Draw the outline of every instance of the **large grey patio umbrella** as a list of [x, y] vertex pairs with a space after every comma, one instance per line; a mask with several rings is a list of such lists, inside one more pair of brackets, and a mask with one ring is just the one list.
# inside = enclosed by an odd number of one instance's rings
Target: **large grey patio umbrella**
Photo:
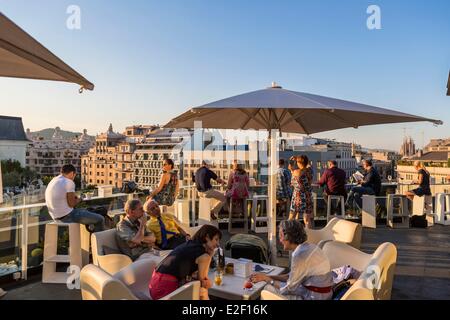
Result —
[[269, 194], [268, 216], [270, 249], [272, 253], [276, 252], [276, 214], [275, 210], [276, 192], [276, 183], [277, 153], [276, 134], [280, 131], [294, 133], [311, 134], [326, 131], [351, 127], [356, 128], [366, 125], [383, 124], [403, 122], [427, 121], [437, 124], [442, 124], [442, 121], [436, 120], [353, 102], [306, 93], [285, 90], [273, 83], [272, 87], [231, 97], [194, 108], [171, 120], [165, 127], [172, 128], [194, 128], [194, 121], [202, 121], [202, 128], [229, 129], [265, 129], [269, 131], [270, 149]]
[[0, 11], [0, 76], [9, 77], [61, 81], [75, 83], [81, 85], [80, 92], [84, 89], [93, 90], [95, 86], [56, 56], [4, 15]]
[[[80, 93], [83, 89], [94, 90], [94, 85], [83, 77], [23, 30], [1, 12], [0, 13], [0, 76], [9, 77], [48, 80], [60, 81], [76, 83], [80, 85]], [[1, 167], [0, 170], [0, 203], [2, 203], [2, 184]]]

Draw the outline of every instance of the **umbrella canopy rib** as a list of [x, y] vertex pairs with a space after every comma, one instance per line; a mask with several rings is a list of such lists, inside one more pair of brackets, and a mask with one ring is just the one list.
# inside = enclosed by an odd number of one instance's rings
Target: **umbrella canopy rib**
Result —
[[326, 114], [326, 115], [331, 117], [349, 127], [357, 128], [359, 126], [357, 125], [352, 123], [335, 114], [333, 109], [331, 110], [320, 110], [321, 112]]
[[281, 130], [282, 125], [281, 125], [283, 120], [284, 120], [285, 117], [288, 113], [288, 109], [283, 109], [283, 111], [278, 121], [279, 121], [279, 127]]
[[304, 128], [303, 124], [299, 123], [298, 120], [300, 117], [306, 114], [308, 110], [302, 110], [296, 111], [293, 115], [290, 109], [289, 112], [291, 115], [291, 117], [286, 120], [287, 121], [281, 124], [281, 128], [285, 127], [286, 126], [292, 122], [296, 122], [301, 128], [304, 132], [304, 133], [308, 133], [306, 129]]
[[[239, 110], [249, 117], [251, 119], [252, 119], [259, 124], [264, 127], [266, 127], [266, 124], [263, 124], [265, 123], [256, 117], [256, 116], [261, 113], [262, 109], [257, 109], [257, 112], [253, 115], [248, 111], [245, 109], [236, 109]], [[243, 126], [242, 128], [244, 128]]]
[[243, 112], [248, 116], [248, 117], [241, 126], [242, 129], [245, 129], [249, 122], [257, 115], [260, 110], [261, 109], [257, 109], [253, 114], [249, 115], [247, 115], [247, 113]]

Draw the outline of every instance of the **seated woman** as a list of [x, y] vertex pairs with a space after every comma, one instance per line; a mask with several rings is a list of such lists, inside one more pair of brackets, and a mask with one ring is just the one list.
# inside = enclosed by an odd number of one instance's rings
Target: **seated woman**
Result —
[[[248, 198], [249, 194], [248, 190], [249, 186], [249, 178], [247, 173], [244, 169], [243, 166], [236, 161], [234, 161], [233, 166], [233, 170], [230, 174], [228, 180], [226, 195], [227, 201], [226, 209], [229, 210], [230, 208], [231, 199], [241, 201], [244, 199]], [[245, 204], [244, 206], [243, 212], [245, 212]]]
[[222, 234], [219, 229], [211, 225], [203, 225], [195, 234], [191, 240], [175, 248], [158, 266], [154, 271], [149, 286], [150, 294], [153, 300], [159, 299], [169, 294], [193, 278], [201, 280], [200, 299], [204, 300], [208, 300], [208, 290], [212, 285], [208, 275], [211, 258], [215, 250], [219, 245]]
[[172, 206], [177, 196], [179, 189], [179, 183], [177, 174], [174, 170], [174, 162], [170, 159], [165, 159], [163, 165], [163, 174], [161, 175], [160, 182], [158, 186], [147, 198], [147, 200], [154, 200], [160, 205]]
[[271, 276], [261, 273], [253, 273], [250, 278], [253, 283], [263, 281], [267, 282], [265, 289], [275, 293], [283, 295], [292, 300], [327, 300], [332, 298], [332, 293], [333, 280], [329, 260], [318, 246], [306, 242], [307, 235], [303, 226], [299, 220], [285, 220], [280, 223], [280, 241], [283, 245], [284, 249], [292, 251], [291, 264], [291, 271], [287, 274], [276, 276]]
[[419, 184], [419, 187], [410, 191], [406, 191], [406, 195], [412, 202], [413, 200], [415, 195], [420, 197], [425, 196], [431, 196], [430, 183], [430, 175], [429, 173], [426, 169], [422, 162], [418, 161], [414, 161], [414, 167], [418, 172], [418, 181], [414, 181], [413, 183], [415, 183]]

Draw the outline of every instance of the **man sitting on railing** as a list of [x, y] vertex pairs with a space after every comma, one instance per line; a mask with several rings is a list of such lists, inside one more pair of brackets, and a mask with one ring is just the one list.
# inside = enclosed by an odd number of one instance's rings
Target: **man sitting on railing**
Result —
[[178, 224], [175, 219], [175, 218], [168, 214], [161, 214], [159, 206], [157, 202], [153, 200], [148, 200], [144, 205], [144, 210], [150, 215], [150, 219], [147, 224], [147, 228], [155, 235], [156, 239], [156, 244], [163, 250], [171, 250], [191, 239], [190, 238], [190, 235], [183, 230]]
[[216, 181], [220, 184], [225, 184], [226, 182], [217, 176], [214, 172], [209, 169], [206, 161], [202, 161], [202, 166], [196, 172], [193, 178], [198, 192], [201, 197], [210, 198], [217, 200], [217, 202], [211, 212], [211, 219], [216, 220], [220, 211], [224, 205], [226, 201], [225, 195], [221, 192], [212, 188], [211, 179]]
[[64, 223], [79, 223], [89, 226], [94, 225], [93, 232], [104, 231], [104, 217], [100, 215], [84, 209], [75, 208], [75, 206], [82, 201], [75, 193], [75, 185], [74, 181], [76, 174], [76, 170], [74, 166], [70, 164], [62, 166], [60, 175], [52, 179], [46, 188], [45, 197], [46, 204], [50, 215], [55, 221], [60, 221]]
[[156, 239], [153, 233], [147, 231], [146, 226], [147, 219], [144, 214], [144, 210], [141, 201], [136, 199], [126, 201], [125, 207], [126, 217], [119, 222], [116, 226], [116, 241], [119, 248], [122, 253], [130, 257], [133, 261], [141, 257], [146, 253], [149, 253], [151, 249], [155, 244]]
[[350, 190], [346, 204], [352, 207], [355, 201], [360, 210], [362, 207], [362, 196], [366, 194], [367, 195], [372, 195], [379, 196], [381, 189], [381, 178], [377, 170], [374, 168], [371, 160], [366, 159], [361, 162], [365, 171], [364, 179], [358, 182], [359, 186], [355, 186]]

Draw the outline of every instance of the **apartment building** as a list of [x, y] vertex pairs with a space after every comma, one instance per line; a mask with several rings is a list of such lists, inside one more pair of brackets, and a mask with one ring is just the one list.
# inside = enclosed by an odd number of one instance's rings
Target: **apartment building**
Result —
[[[106, 132], [96, 136], [95, 144], [88, 152], [87, 154], [81, 157], [82, 175], [82, 186], [93, 185], [110, 185], [120, 187], [118, 183], [116, 183], [116, 164], [118, 154], [116, 148], [122, 143], [126, 142], [126, 136], [122, 134], [113, 131], [112, 123]], [[122, 160], [121, 164], [125, 164], [127, 158], [118, 157]], [[128, 152], [124, 151], [121, 155], [125, 156]]]
[[63, 165], [70, 164], [74, 165], [79, 174], [81, 171], [81, 158], [83, 155], [88, 153], [89, 149], [93, 146], [94, 142], [87, 134], [87, 129], [83, 130], [83, 134], [79, 137], [73, 138], [64, 138], [61, 134], [61, 129], [56, 126], [53, 136], [49, 139], [45, 139], [41, 137], [32, 135], [28, 128], [27, 132], [27, 136], [30, 141], [27, 148], [26, 155], [26, 166], [37, 173], [42, 176], [56, 176], [60, 174], [61, 168]]

